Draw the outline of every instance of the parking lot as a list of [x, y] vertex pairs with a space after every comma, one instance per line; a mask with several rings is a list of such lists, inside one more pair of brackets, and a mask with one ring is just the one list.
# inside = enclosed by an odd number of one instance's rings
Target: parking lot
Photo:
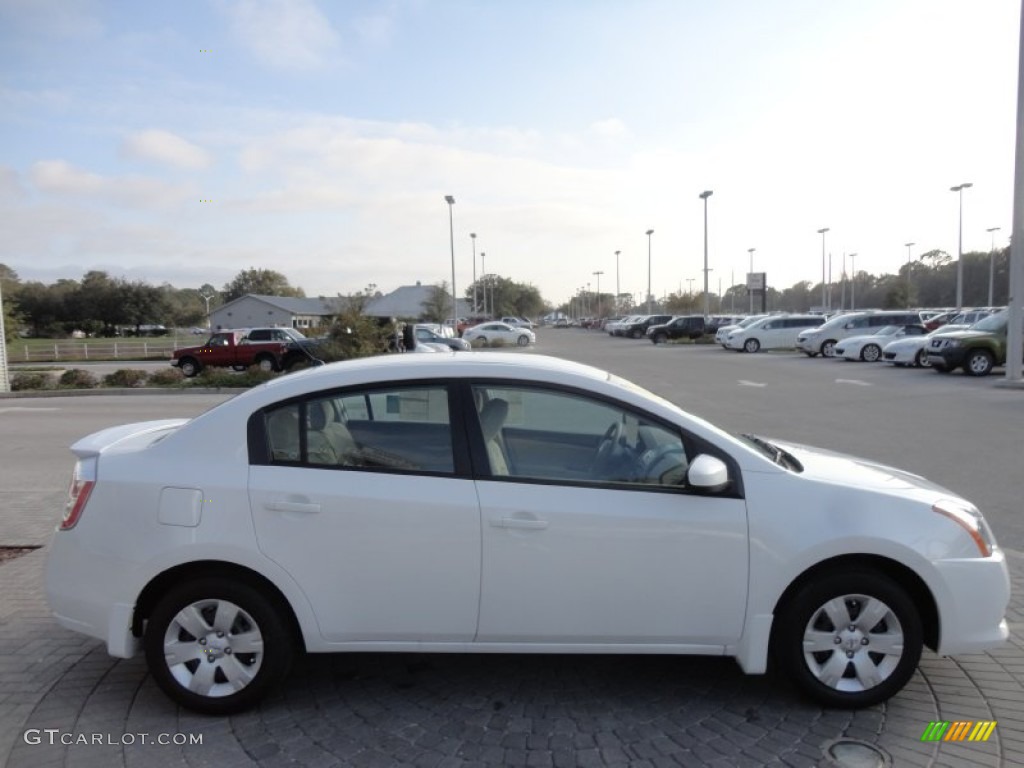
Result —
[[[576, 329], [544, 329], [527, 354], [552, 354], [593, 364], [624, 376], [724, 428], [813, 444], [919, 472], [976, 503], [984, 511], [1009, 557], [1015, 592], [1010, 611], [1012, 641], [996, 652], [944, 660], [927, 653], [910, 686], [886, 704], [856, 712], [823, 710], [808, 704], [777, 676], [745, 677], [730, 659], [662, 657], [362, 654], [304, 659], [284, 690], [244, 715], [217, 720], [179, 711], [156, 689], [141, 659], [114, 661], [99, 643], [60, 629], [49, 617], [41, 587], [45, 548], [0, 565], [0, 759], [10, 765], [364, 765], [369, 766], [830, 765], [827, 751], [838, 739], [870, 744], [895, 765], [1024, 765], [1024, 603], [1024, 533], [1017, 479], [1021, 470], [1020, 435], [1024, 430], [1024, 391], [996, 388], [993, 380], [777, 353], [740, 354], [705, 345], [659, 345]], [[66, 446], [77, 437], [115, 423], [198, 414], [228, 395], [150, 394], [0, 399], [0, 546], [44, 546], [61, 512], [72, 461]], [[921, 742], [929, 721], [997, 721], [992, 737], [985, 743]]]

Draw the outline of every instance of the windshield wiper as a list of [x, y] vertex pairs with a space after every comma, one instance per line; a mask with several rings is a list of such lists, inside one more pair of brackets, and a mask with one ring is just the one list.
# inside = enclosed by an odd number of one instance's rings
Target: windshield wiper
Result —
[[783, 456], [783, 451], [771, 443], [761, 438], [751, 434], [741, 434], [742, 437], [748, 440], [766, 452], [770, 454], [773, 462], [780, 463]]

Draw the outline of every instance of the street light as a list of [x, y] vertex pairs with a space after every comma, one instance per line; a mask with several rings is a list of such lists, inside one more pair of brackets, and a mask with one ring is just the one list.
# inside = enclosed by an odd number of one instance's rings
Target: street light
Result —
[[851, 289], [851, 303], [850, 308], [851, 310], [855, 309], [855, 292], [856, 278], [855, 259], [858, 253], [850, 253], [849, 257], [851, 261], [851, 274], [852, 278], [850, 287]]
[[616, 291], [613, 314], [618, 315], [619, 307], [618, 303], [620, 294], [619, 269], [619, 258], [621, 251], [615, 251], [616, 261]]
[[972, 183], [963, 183], [957, 186], [950, 187], [950, 191], [957, 192], [959, 200], [958, 225], [958, 255], [957, 272], [956, 295], [956, 309], [961, 311], [963, 304], [963, 276], [962, 231], [962, 190], [972, 187]]
[[828, 309], [826, 297], [826, 268], [825, 245], [825, 235], [829, 230], [828, 226], [817, 231], [822, 237], [822, 310], [827, 312]]
[[472, 241], [473, 255], [473, 272], [472, 270], [473, 278], [473, 310], [474, 314], [478, 312], [477, 289], [477, 281], [475, 268], [476, 254], [475, 246], [476, 244], [476, 233], [469, 233]]
[[487, 310], [487, 304], [488, 306], [487, 298], [486, 267], [485, 252], [481, 252], [481, 261], [482, 265], [481, 276], [481, 280], [484, 281], [483, 292], [483, 314], [485, 317], [489, 317]]
[[707, 203], [708, 199], [714, 192], [710, 190], [704, 190], [698, 197], [704, 201], [704, 262], [703, 275], [704, 279], [703, 296], [703, 313], [705, 318], [709, 317], [708, 275], [708, 236], [707, 213]]
[[[751, 277], [748, 276], [749, 311], [751, 315], [754, 313], [754, 294], [749, 284]], [[753, 254], [756, 249], [754, 248], [748, 248], [749, 259], [750, 263], [749, 271], [749, 275], [753, 275]]]
[[456, 282], [455, 277], [454, 233], [453, 230], [453, 206], [455, 202], [454, 196], [446, 195], [445, 200], [449, 206], [450, 232], [451, 264], [452, 272], [452, 324], [453, 331], [457, 328], [458, 322]]
[[991, 236], [990, 261], [990, 268], [988, 292], [988, 307], [994, 306], [994, 263], [995, 247], [994, 242], [995, 232], [1000, 230], [1000, 227], [993, 227], [986, 230]]
[[206, 305], [206, 309], [207, 329], [211, 329], [210, 310], [209, 304], [212, 299], [216, 297], [216, 294], [200, 294], [200, 297], [205, 300]]
[[655, 230], [649, 229], [645, 232], [648, 237], [648, 275], [647, 298], [647, 313], [648, 315], [652, 314], [651, 300], [652, 296], [651, 291], [651, 236]]
[[605, 273], [599, 270], [592, 273], [597, 278], [596, 282], [597, 290], [597, 318], [600, 319], [601, 315], [601, 303], [600, 280], [600, 276]]
[[906, 302], [906, 307], [910, 309], [911, 289], [911, 248], [916, 244], [913, 242], [905, 243], [908, 253], [907, 266], [906, 291], [907, 295]]

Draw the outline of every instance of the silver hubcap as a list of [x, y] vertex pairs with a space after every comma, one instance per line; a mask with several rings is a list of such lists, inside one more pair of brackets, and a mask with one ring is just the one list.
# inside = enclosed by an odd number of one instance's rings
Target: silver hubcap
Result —
[[879, 351], [878, 347], [872, 345], [867, 347], [864, 351], [864, 356], [866, 361], [876, 361], [879, 356]]
[[273, 362], [267, 359], [262, 359], [259, 364], [260, 369], [266, 372], [270, 372], [273, 368]]
[[165, 660], [170, 673], [182, 687], [201, 696], [212, 697], [228, 696], [245, 688], [259, 672], [263, 658], [263, 638], [253, 618], [238, 606], [228, 601], [212, 599], [195, 602], [180, 611], [167, 628], [164, 639]]
[[879, 599], [863, 595], [846, 595], [832, 599], [819, 608], [810, 619], [804, 633], [803, 644], [804, 657], [810, 671], [821, 683], [834, 690], [846, 692], [860, 692], [873, 689], [892, 675], [903, 655], [904, 639], [902, 627], [889, 606]]
[[981, 355], [978, 355], [971, 358], [970, 363], [970, 367], [973, 372], [978, 373], [986, 372], [988, 369], [988, 359]]
[[822, 355], [828, 357], [834, 356], [834, 342], [828, 342], [822, 346]]

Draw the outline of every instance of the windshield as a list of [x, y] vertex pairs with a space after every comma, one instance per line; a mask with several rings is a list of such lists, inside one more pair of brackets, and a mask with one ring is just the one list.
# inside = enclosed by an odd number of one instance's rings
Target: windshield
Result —
[[878, 330], [874, 335], [881, 336], [885, 336], [894, 335], [900, 331], [903, 326], [897, 325], [892, 325], [888, 326], [885, 326]]
[[1005, 330], [1007, 326], [1007, 313], [1005, 310], [996, 314], [988, 316], [971, 326], [971, 330], [991, 332], [1000, 332]]

